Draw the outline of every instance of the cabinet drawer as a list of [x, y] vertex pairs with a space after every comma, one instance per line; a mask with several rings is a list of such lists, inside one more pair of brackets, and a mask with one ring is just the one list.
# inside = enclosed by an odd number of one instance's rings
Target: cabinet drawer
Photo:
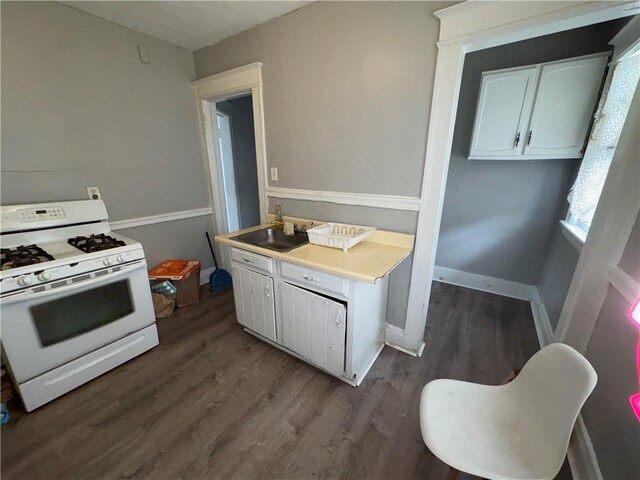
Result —
[[323, 292], [337, 294], [343, 297], [348, 297], [348, 290], [349, 280], [344, 278], [305, 267], [282, 262], [281, 265], [281, 271], [282, 277], [307, 288]]
[[269, 273], [273, 273], [273, 259], [265, 256], [235, 248], [231, 248], [231, 255], [232, 261], [250, 270], [251, 270]]

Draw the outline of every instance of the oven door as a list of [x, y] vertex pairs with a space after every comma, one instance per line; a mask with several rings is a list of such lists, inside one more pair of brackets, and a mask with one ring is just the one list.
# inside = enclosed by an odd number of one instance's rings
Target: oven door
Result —
[[150, 291], [145, 260], [72, 278], [67, 285], [36, 293], [20, 294], [3, 298], [0, 302], [2, 311], [1, 320], [2, 345], [16, 380], [23, 382], [99, 348], [155, 322], [155, 318]]

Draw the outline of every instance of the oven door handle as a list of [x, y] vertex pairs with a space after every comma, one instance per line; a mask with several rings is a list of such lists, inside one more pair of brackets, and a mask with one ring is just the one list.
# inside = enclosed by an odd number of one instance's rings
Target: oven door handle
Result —
[[38, 293], [34, 293], [27, 296], [21, 293], [0, 299], [0, 304], [7, 305], [27, 300], [36, 300], [56, 294], [66, 294], [80, 290], [84, 290], [96, 284], [102, 283], [106, 280], [112, 280], [123, 276], [133, 271], [146, 267], [145, 261], [139, 261], [128, 265], [122, 266], [120, 271], [80, 282], [74, 285], [49, 289]]

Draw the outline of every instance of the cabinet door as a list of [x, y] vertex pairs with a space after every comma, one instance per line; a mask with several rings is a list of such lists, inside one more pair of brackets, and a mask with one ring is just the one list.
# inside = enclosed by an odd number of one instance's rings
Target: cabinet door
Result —
[[237, 318], [240, 324], [273, 341], [276, 341], [275, 319], [273, 285], [273, 279], [269, 277], [241, 268], [234, 267], [232, 271], [234, 279], [234, 295]]
[[602, 82], [608, 56], [600, 56], [591, 58], [546, 64], [541, 67], [540, 78], [531, 119], [525, 143], [524, 155], [531, 158], [581, 158], [583, 148]]
[[483, 73], [470, 149], [470, 158], [477, 158], [496, 159], [502, 157], [512, 157], [521, 153], [523, 144], [526, 126], [533, 99], [537, 69], [533, 67], [504, 72], [490, 73]]
[[341, 303], [283, 282], [281, 290], [282, 302], [282, 329], [281, 344], [324, 369], [334, 374], [339, 375], [343, 374], [345, 370], [346, 307]]

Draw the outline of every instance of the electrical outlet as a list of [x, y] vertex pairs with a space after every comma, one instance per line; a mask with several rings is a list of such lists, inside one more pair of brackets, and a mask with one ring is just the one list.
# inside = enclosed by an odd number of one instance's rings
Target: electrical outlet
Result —
[[101, 195], [98, 187], [96, 186], [89, 186], [91, 187], [87, 187], [87, 191], [89, 198], [89, 199], [96, 200], [101, 199]]
[[271, 181], [277, 182], [278, 180], [278, 171], [277, 167], [271, 167], [270, 169]]

